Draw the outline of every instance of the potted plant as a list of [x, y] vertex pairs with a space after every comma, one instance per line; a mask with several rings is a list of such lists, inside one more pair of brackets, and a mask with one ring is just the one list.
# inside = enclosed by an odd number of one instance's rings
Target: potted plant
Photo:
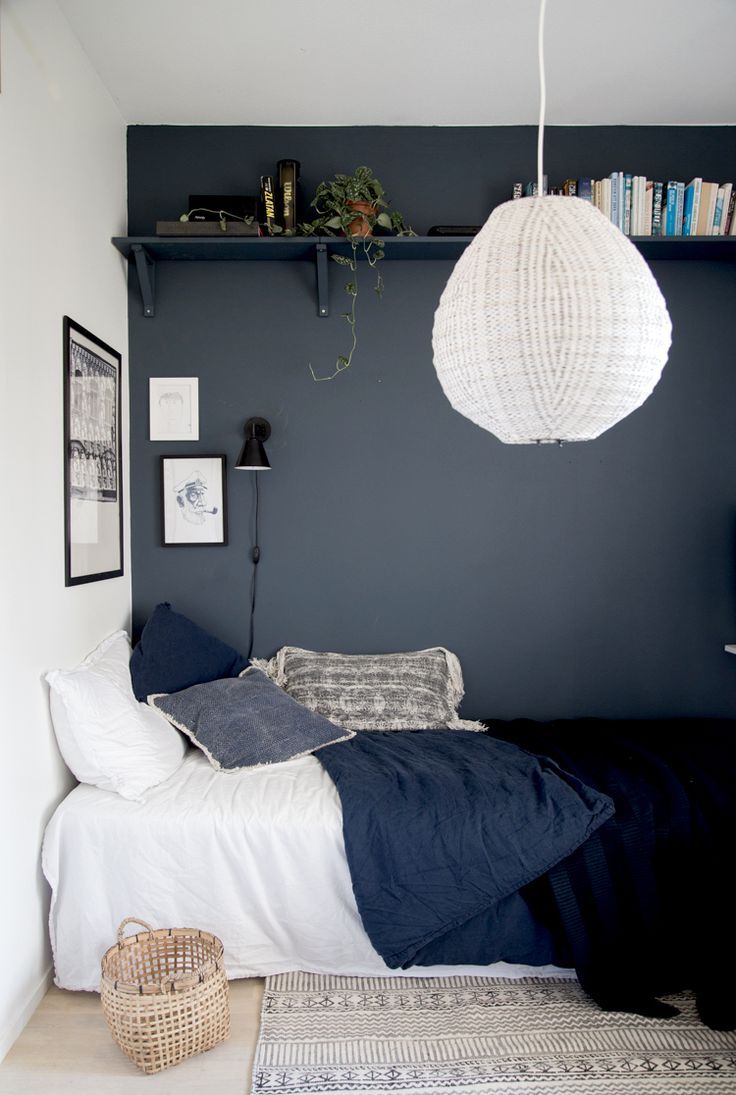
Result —
[[[332, 255], [334, 261], [350, 269], [353, 278], [344, 285], [350, 300], [350, 310], [343, 315], [351, 328], [352, 344], [347, 355], [338, 355], [333, 373], [327, 376], [317, 377], [310, 363], [310, 370], [315, 381], [331, 380], [350, 366], [357, 346], [356, 325], [356, 305], [358, 293], [358, 261], [360, 251], [373, 269], [384, 256], [384, 244], [380, 237], [374, 235], [375, 227], [402, 235], [414, 235], [413, 230], [405, 224], [402, 215], [396, 211], [388, 211], [388, 204], [383, 187], [367, 166], [359, 166], [353, 175], [337, 174], [328, 182], [319, 182], [312, 204], [318, 215], [313, 221], [300, 224], [299, 231], [307, 235], [344, 235], [352, 245], [350, 256]], [[383, 290], [383, 280], [377, 270], [374, 290], [380, 298]]]

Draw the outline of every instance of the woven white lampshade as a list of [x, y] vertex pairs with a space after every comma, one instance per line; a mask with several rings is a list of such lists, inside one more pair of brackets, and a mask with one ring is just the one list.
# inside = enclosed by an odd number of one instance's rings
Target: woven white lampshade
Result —
[[497, 207], [456, 265], [440, 299], [433, 328], [434, 365], [445, 395], [456, 410], [507, 443], [593, 440], [642, 404], [658, 382], [671, 345], [671, 323], [663, 297], [645, 260], [625, 235], [588, 201], [566, 196], [520, 198]]

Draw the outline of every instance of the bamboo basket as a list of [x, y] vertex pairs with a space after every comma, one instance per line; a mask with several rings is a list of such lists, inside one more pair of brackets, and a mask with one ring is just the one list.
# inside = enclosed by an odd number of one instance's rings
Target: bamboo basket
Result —
[[[117, 942], [102, 957], [101, 1000], [104, 1014], [114, 1040], [127, 1056], [145, 1073], [155, 1073], [217, 1045], [230, 1036], [230, 1015], [228, 985], [223, 963], [223, 944], [216, 936], [196, 929], [182, 928], [154, 930], [144, 921], [129, 917], [122, 921], [117, 933]], [[124, 929], [132, 922], [146, 930], [125, 938]]]

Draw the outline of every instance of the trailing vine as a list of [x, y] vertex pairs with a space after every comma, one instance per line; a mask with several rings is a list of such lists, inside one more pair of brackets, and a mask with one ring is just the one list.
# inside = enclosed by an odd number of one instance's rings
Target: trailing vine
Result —
[[[372, 233], [376, 227], [402, 235], [414, 235], [413, 230], [405, 224], [401, 213], [387, 210], [388, 203], [381, 183], [374, 178], [370, 168], [361, 165], [353, 175], [338, 174], [329, 182], [321, 182], [311, 203], [318, 214], [317, 219], [299, 225], [299, 231], [306, 235], [324, 234], [344, 237], [350, 242], [351, 255], [331, 255], [333, 260], [350, 271], [351, 279], [343, 286], [350, 300], [349, 310], [341, 314], [350, 328], [351, 344], [347, 354], [338, 354], [333, 372], [319, 377], [310, 362], [309, 367], [313, 381], [319, 382], [334, 379], [351, 366], [357, 346], [356, 308], [358, 295], [358, 263], [360, 253], [374, 270], [385, 253], [383, 240]], [[380, 271], [376, 269], [375, 293], [381, 298], [384, 286]]]

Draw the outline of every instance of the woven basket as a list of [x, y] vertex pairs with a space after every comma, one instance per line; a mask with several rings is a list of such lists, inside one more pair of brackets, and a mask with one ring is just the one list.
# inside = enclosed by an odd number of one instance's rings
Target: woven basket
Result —
[[[228, 986], [223, 964], [223, 944], [217, 937], [196, 929], [182, 928], [154, 930], [143, 921], [130, 917], [122, 921], [117, 933], [118, 941], [102, 958], [101, 1000], [104, 1014], [114, 1040], [127, 1056], [145, 1073], [155, 1073], [213, 1047], [230, 1036], [230, 1017]], [[146, 929], [124, 939], [124, 929], [131, 922]]]

